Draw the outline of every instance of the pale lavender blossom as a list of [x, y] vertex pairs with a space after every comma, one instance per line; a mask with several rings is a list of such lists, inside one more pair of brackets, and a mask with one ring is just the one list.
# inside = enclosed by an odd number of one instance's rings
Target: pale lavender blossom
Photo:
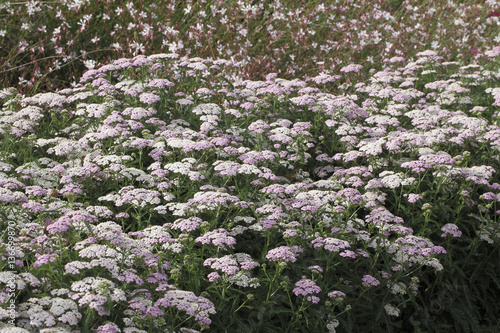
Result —
[[375, 224], [386, 223], [395, 223], [400, 224], [404, 222], [404, 220], [400, 217], [398, 217], [394, 215], [384, 207], [378, 207], [374, 209], [366, 216], [365, 220], [366, 222], [370, 222]]
[[270, 128], [270, 126], [264, 121], [259, 119], [259, 120], [256, 121], [250, 124], [248, 127], [249, 130], [254, 132], [260, 134], [264, 133], [266, 130]]
[[83, 193], [82, 189], [78, 186], [74, 184], [66, 184], [60, 191], [59, 189], [59, 193], [62, 194], [68, 193], [69, 194], [79, 194]]
[[335, 238], [329, 237], [324, 238], [322, 237], [318, 237], [311, 241], [311, 245], [315, 248], [323, 248], [328, 251], [333, 252], [338, 252], [343, 249], [349, 248], [350, 246], [349, 242]]
[[346, 73], [353, 72], [359, 72], [363, 67], [363, 66], [355, 64], [350, 64], [340, 69], [340, 72]]
[[236, 244], [236, 239], [228, 234], [230, 233], [224, 229], [220, 228], [208, 232], [201, 236], [195, 239], [195, 243], [208, 244], [212, 244], [216, 246], [227, 246], [231, 247]]
[[346, 296], [346, 294], [340, 291], [336, 290], [334, 291], [333, 291], [329, 293], [328, 294], [329, 297], [333, 299], [340, 299]]
[[201, 95], [210, 95], [214, 96], [216, 93], [213, 91], [207, 88], [199, 88], [196, 92], [196, 94]]
[[113, 323], [107, 323], [107, 324], [99, 326], [97, 329], [97, 333], [117, 333], [121, 332], [121, 331], [117, 325]]
[[144, 281], [137, 275], [137, 271], [131, 268], [126, 270], [120, 275], [116, 276], [116, 280], [122, 281], [128, 284], [132, 284], [133, 283], [137, 285], [143, 285]]
[[48, 192], [48, 190], [43, 188], [39, 186], [27, 186], [25, 189], [25, 191], [27, 195], [40, 196], [46, 195]]
[[126, 300], [125, 292], [115, 287], [115, 284], [111, 281], [107, 279], [99, 277], [86, 277], [79, 281], [73, 282], [71, 285], [71, 290], [73, 293], [71, 297], [73, 300], [77, 301], [80, 306], [87, 306], [92, 309], [95, 309], [100, 316], [109, 315], [110, 312], [107, 308], [106, 304], [115, 302], [124, 301]]
[[146, 109], [145, 109], [141, 107], [129, 107], [122, 111], [121, 114], [124, 115], [130, 116], [130, 119], [136, 120], [140, 120], [144, 118], [150, 117], [155, 114], [156, 114], [156, 110], [152, 108]]
[[213, 269], [215, 269], [227, 274], [233, 275], [240, 270], [239, 269], [238, 262], [229, 255], [227, 255], [220, 258], [209, 258], [204, 261], [203, 265], [205, 266], [209, 266]]
[[282, 143], [285, 144], [293, 142], [293, 138], [289, 135], [293, 135], [292, 134], [291, 130], [284, 127], [279, 127], [281, 128], [276, 128], [270, 131], [271, 135], [269, 135], [269, 139], [272, 141], [277, 141]]
[[153, 79], [146, 85], [149, 87], [154, 87], [163, 89], [164, 87], [168, 87], [175, 86], [175, 84], [170, 81], [166, 79]]
[[291, 98], [290, 101], [294, 104], [299, 106], [308, 105], [314, 105], [316, 101], [316, 98], [313, 96], [307, 94]]
[[67, 231], [71, 228], [76, 227], [80, 227], [88, 223], [94, 223], [98, 221], [97, 217], [83, 210], [72, 210], [67, 212], [56, 221], [53, 223], [47, 226], [47, 230], [50, 234], [54, 234], [63, 232]]
[[0, 202], [6, 202], [19, 203], [28, 202], [28, 199], [24, 193], [17, 191], [13, 191], [0, 187]]
[[186, 205], [188, 210], [197, 211], [206, 211], [215, 210], [220, 207], [236, 206], [239, 207], [248, 207], [248, 203], [244, 201], [239, 200], [239, 198], [230, 194], [221, 192], [211, 191], [204, 192], [197, 192], [192, 199], [189, 199]]
[[360, 203], [363, 199], [363, 198], [359, 190], [352, 188], [346, 188], [337, 192], [337, 196], [343, 196], [347, 198], [350, 203], [355, 204], [355, 205]]
[[320, 302], [320, 298], [316, 296], [307, 296], [306, 299], [310, 302], [314, 304], [316, 304]]
[[202, 222], [203, 222], [201, 218], [197, 217], [190, 217], [186, 219], [178, 219], [176, 220], [172, 223], [165, 225], [168, 226], [170, 229], [175, 230], [179, 230], [183, 232], [190, 232], [195, 230], [198, 229]]
[[440, 229], [444, 232], [443, 233], [441, 236], [441, 237], [445, 237], [448, 235], [450, 235], [454, 237], [461, 237], [462, 233], [459, 229], [457, 225], [451, 223], [447, 223]]
[[405, 162], [401, 164], [401, 167], [411, 169], [412, 171], [417, 173], [424, 172], [428, 169], [431, 168], [431, 165], [420, 160], [415, 161]]
[[212, 272], [207, 275], [208, 280], [211, 282], [213, 282], [221, 278], [221, 276], [216, 272]]
[[31, 200], [30, 200], [27, 202], [22, 204], [21, 207], [25, 209], [29, 210], [34, 213], [38, 213], [42, 212], [46, 209], [44, 205], [43, 205], [38, 202]]
[[320, 299], [316, 296], [312, 296], [313, 294], [317, 294], [322, 291], [321, 290], [321, 289], [313, 280], [309, 279], [304, 279], [297, 281], [295, 284], [296, 288], [293, 289], [293, 293], [297, 296], [306, 296], [308, 301], [312, 302], [313, 303], [318, 303]]
[[357, 257], [356, 253], [350, 250], [347, 250], [340, 252], [340, 256], [344, 257], [355, 258]]
[[364, 275], [362, 281], [362, 285], [366, 287], [372, 286], [376, 286], [380, 284], [380, 280], [379, 282], [377, 279], [370, 275]]
[[250, 110], [255, 108], [256, 106], [255, 104], [247, 101], [248, 102], [245, 102], [239, 105], [242, 109], [246, 110]]
[[211, 321], [208, 315], [216, 313], [214, 305], [211, 301], [201, 296], [197, 297], [193, 292], [180, 290], [170, 290], [165, 293], [164, 297], [157, 300], [154, 304], [154, 306], [166, 308], [172, 307], [185, 312], [189, 316], [194, 316], [194, 319], [203, 325], [210, 325]]
[[500, 201], [500, 195], [492, 192], [484, 192], [480, 197], [481, 199], [486, 200], [491, 200]]
[[416, 203], [415, 202], [422, 199], [423, 197], [422, 195], [413, 193], [408, 193], [410, 194], [403, 194], [405, 195], [403, 196], [408, 198], [408, 202], [412, 203]]
[[290, 262], [294, 263], [297, 259], [297, 254], [304, 251], [299, 247], [295, 246], [293, 247], [285, 246], [282, 246], [269, 250], [266, 256], [266, 258], [270, 261]]
[[47, 264], [52, 263], [57, 261], [57, 256], [49, 254], [45, 254], [41, 255], [40, 254], [36, 254], [36, 261], [32, 264], [34, 268], [38, 268], [45, 264]]

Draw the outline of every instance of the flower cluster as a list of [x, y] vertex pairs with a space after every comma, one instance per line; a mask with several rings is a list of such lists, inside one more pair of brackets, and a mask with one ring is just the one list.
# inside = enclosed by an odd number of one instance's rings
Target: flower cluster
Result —
[[307, 300], [313, 303], [317, 303], [321, 300], [316, 296], [313, 295], [321, 292], [321, 288], [317, 286], [315, 282], [309, 279], [303, 279], [298, 281], [295, 284], [296, 288], [293, 289], [293, 293], [297, 296], [306, 296]]

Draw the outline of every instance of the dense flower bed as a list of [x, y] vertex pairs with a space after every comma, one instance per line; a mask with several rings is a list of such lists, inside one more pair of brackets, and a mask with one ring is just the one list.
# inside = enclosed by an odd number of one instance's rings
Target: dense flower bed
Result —
[[[486, 67], [447, 62], [434, 51], [420, 52], [415, 59], [390, 58], [384, 71], [372, 70], [368, 80], [361, 81], [358, 75], [363, 66], [353, 64], [304, 80], [286, 80], [271, 72], [261, 81], [232, 80], [237, 69], [231, 61], [181, 57], [173, 53], [124, 58], [85, 73], [78, 87], [26, 97], [11, 89], [0, 92], [3, 105], [0, 115], [0, 220], [4, 233], [0, 279], [0, 319], [9, 332], [194, 332], [207, 329], [212, 332], [393, 332], [444, 329], [450, 325], [462, 332], [494, 327], [500, 307], [493, 301], [498, 281], [500, 192], [499, 167], [500, 128], [498, 122], [500, 99], [498, 63], [500, 48], [485, 52]], [[342, 88], [333, 94], [333, 86]]]

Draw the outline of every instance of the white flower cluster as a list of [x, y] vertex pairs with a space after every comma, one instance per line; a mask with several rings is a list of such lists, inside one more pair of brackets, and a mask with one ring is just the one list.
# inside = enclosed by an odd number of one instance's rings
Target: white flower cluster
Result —
[[99, 201], [110, 201], [114, 202], [117, 207], [119, 207], [125, 204], [129, 204], [135, 207], [143, 208], [149, 205], [155, 206], [161, 203], [160, 197], [160, 192], [152, 190], [148, 190], [140, 188], [135, 188], [132, 186], [121, 188], [117, 194], [111, 193], [107, 195], [98, 198]]
[[384, 171], [378, 176], [380, 177], [380, 181], [384, 187], [392, 189], [394, 189], [400, 186], [410, 185], [414, 183], [415, 182], [415, 178], [411, 177], [407, 177], [402, 173], [395, 173], [391, 171]]
[[242, 271], [238, 271], [233, 275], [224, 275], [223, 277], [224, 281], [228, 282], [229, 283], [233, 283], [238, 286], [241, 287], [248, 287], [257, 288], [260, 286], [259, 279], [257, 278], [253, 278], [251, 277], [249, 272]]
[[85, 115], [91, 118], [102, 118], [106, 113], [109, 107], [109, 104], [105, 103], [99, 104], [86, 104], [82, 103], [77, 105], [77, 109], [75, 113], [76, 116], [80, 116]]
[[[79, 310], [78, 304], [73, 300], [65, 298], [48, 296], [40, 298], [30, 298], [27, 302], [21, 303], [18, 307], [19, 317], [27, 319], [25, 328], [32, 330], [40, 330], [50, 328], [57, 330], [55, 331], [62, 329], [62, 332], [68, 332], [73, 331], [72, 328], [77, 326], [82, 316]], [[18, 322], [22, 322], [22, 319], [18, 319]]]
[[192, 112], [196, 114], [197, 115], [218, 115], [221, 113], [221, 109], [219, 105], [212, 103], [207, 103], [205, 104], [201, 104], [193, 108]]
[[130, 167], [131, 168], [126, 168], [120, 171], [119, 170], [119, 174], [130, 180], [134, 180], [139, 182], [146, 183], [148, 187], [152, 187], [156, 184], [155, 183], [152, 176], [148, 175], [147, 173], [142, 170], [136, 168]]
[[165, 170], [167, 170], [174, 173], [178, 173], [183, 175], [187, 175], [191, 172], [192, 164], [190, 160], [189, 160], [184, 159], [180, 162], [169, 163], [164, 166]]
[[388, 315], [392, 316], [396, 316], [396, 317], [400, 315], [400, 310], [392, 305], [390, 304], [386, 304], [384, 307], [385, 310]]

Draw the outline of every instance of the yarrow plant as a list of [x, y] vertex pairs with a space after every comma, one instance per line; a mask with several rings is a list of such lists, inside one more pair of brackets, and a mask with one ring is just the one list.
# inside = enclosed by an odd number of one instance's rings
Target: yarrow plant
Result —
[[[1, 329], [23, 332], [265, 332], [356, 332], [447, 331], [472, 332], [499, 330], [495, 292], [498, 288], [499, 200], [499, 65], [500, 48], [494, 46], [473, 63], [451, 62], [435, 50], [384, 58], [384, 69], [371, 67], [369, 62], [344, 64], [316, 76], [290, 79], [272, 72], [261, 79], [238, 79], [238, 64], [231, 60], [181, 56], [177, 52], [119, 58], [103, 66], [86, 61], [90, 68], [75, 87], [26, 97], [8, 89], [1, 91], [0, 132], [0, 224], [4, 233], [1, 241], [0, 310]], [[188, 29], [189, 18], [225, 17], [218, 6], [203, 11], [196, 4], [171, 8], [188, 21], [178, 34], [165, 25], [166, 34], [199, 36], [201, 29]], [[118, 16], [132, 15], [143, 29], [152, 12], [129, 3], [112, 11]], [[248, 22], [262, 14], [260, 5], [239, 4]], [[89, 14], [77, 24], [82, 35], [94, 18]], [[401, 9], [418, 18], [419, 9], [405, 2]], [[278, 27], [285, 14], [276, 3], [273, 14]], [[253, 27], [243, 24], [238, 31], [240, 42]], [[25, 8], [36, 18], [40, 14], [34, 1]], [[76, 11], [84, 4], [68, 4]], [[183, 45], [175, 38], [175, 51]], [[304, 38], [299, 30], [293, 40]], [[278, 33], [269, 26], [268, 34]], [[366, 79], [360, 74], [368, 68]], [[15, 304], [13, 315], [8, 305]]]

